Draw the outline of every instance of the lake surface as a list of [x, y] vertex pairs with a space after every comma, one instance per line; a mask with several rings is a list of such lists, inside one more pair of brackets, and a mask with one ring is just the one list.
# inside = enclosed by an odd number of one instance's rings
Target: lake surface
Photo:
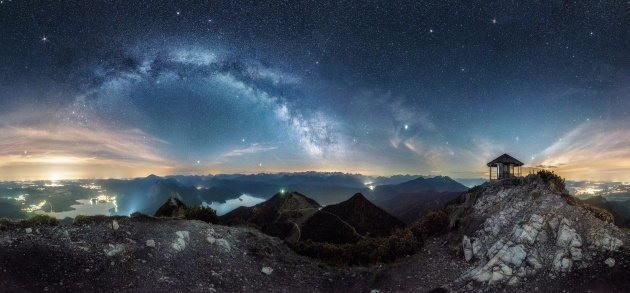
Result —
[[[115, 207], [115, 203], [96, 203], [92, 204], [90, 199], [82, 199], [76, 201], [80, 204], [71, 205], [70, 207], [76, 209], [72, 211], [58, 212], [47, 212], [40, 210], [33, 212], [39, 214], [45, 214], [54, 217], [58, 219], [63, 219], [67, 217], [73, 218], [79, 215], [110, 215], [109, 210]], [[48, 206], [44, 206], [45, 209]]]
[[239, 198], [235, 199], [227, 200], [226, 203], [213, 202], [209, 205], [204, 201], [203, 206], [211, 208], [215, 210], [218, 216], [223, 215], [241, 206], [250, 207], [265, 201], [265, 199], [252, 196], [248, 194], [242, 194]]

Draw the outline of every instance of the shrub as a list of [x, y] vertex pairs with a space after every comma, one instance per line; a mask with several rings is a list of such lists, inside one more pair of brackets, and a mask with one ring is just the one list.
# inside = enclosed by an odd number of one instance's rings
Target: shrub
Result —
[[565, 193], [561, 195], [566, 198], [566, 201], [569, 205], [574, 206], [579, 205], [580, 201], [579, 199], [574, 196]]
[[210, 223], [217, 224], [219, 220], [214, 210], [210, 208], [199, 206], [192, 206], [187, 209], [185, 213], [185, 219], [190, 220], [199, 220]]
[[423, 241], [431, 235], [438, 233], [445, 232], [450, 223], [449, 218], [445, 211], [439, 210], [440, 211], [433, 212], [426, 215], [419, 220], [413, 223], [407, 228], [411, 231], [418, 241]]
[[436, 211], [425, 216], [408, 227], [404, 229], [397, 229], [388, 237], [365, 237], [354, 244], [338, 244], [314, 242], [310, 240], [302, 241], [285, 241], [291, 248], [299, 254], [320, 259], [334, 264], [351, 265], [365, 265], [378, 262], [385, 263], [394, 261], [399, 258], [405, 257], [413, 254], [419, 251], [427, 238], [434, 234], [444, 232], [449, 225], [448, 215], [443, 211]]
[[72, 224], [75, 225], [83, 225], [91, 223], [95, 221], [96, 220], [103, 220], [107, 218], [107, 216], [103, 215], [91, 215], [93, 216], [85, 215], [76, 215], [74, 219]]
[[545, 170], [541, 170], [537, 172], [537, 174], [549, 187], [552, 192], [560, 194], [564, 193], [568, 193], [565, 186], [565, 179], [556, 174], [552, 171]]
[[59, 225], [59, 221], [55, 218], [51, 216], [43, 214], [39, 214], [32, 217], [26, 220], [19, 221], [19, 225], [23, 227], [30, 226], [46, 225], [51, 226], [57, 226]]
[[608, 223], [614, 223], [614, 218], [612, 214], [606, 210], [587, 204], [582, 204], [581, 207], [586, 210], [590, 212], [596, 217]]
[[11, 220], [5, 217], [1, 217], [3, 218], [0, 218], [0, 230], [4, 230], [10, 227], [14, 227], [15, 225], [15, 223]]

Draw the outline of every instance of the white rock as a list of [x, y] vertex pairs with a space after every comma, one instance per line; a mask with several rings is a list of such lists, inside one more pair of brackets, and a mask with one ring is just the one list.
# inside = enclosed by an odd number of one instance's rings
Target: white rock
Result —
[[623, 245], [623, 241], [615, 237], [611, 236], [609, 232], [605, 228], [601, 228], [597, 230], [593, 229], [589, 231], [587, 238], [587, 243], [588, 241], [589, 246], [593, 246], [593, 248], [602, 250], [615, 251], [619, 249]]
[[176, 233], [175, 231], [176, 237], [171, 246], [174, 250], [178, 252], [183, 251], [186, 247], [186, 246], [190, 239], [189, 235], [189, 231], [177, 231]]
[[501, 264], [500, 266], [501, 272], [502, 270], [503, 275], [508, 276], [512, 276], [513, 272], [513, 270], [508, 266], [504, 264]]
[[269, 275], [273, 272], [273, 269], [270, 267], [263, 267], [261, 270], [262, 273]]
[[583, 259], [583, 255], [582, 250], [580, 247], [571, 247], [570, 249], [570, 253], [573, 260], [581, 260]]
[[178, 238], [182, 239], [186, 239], [184, 240], [189, 241], [189, 231], [179, 231], [175, 232]]
[[504, 279], [505, 276], [504, 275], [502, 271], [499, 267], [494, 267], [492, 273], [489, 283], [495, 283], [500, 281]]
[[574, 230], [566, 224], [566, 219], [563, 219], [557, 233], [557, 238], [556, 245], [563, 248], [567, 248], [571, 242], [575, 233], [575, 230]]
[[527, 263], [535, 269], [541, 269], [543, 266], [541, 262], [535, 256], [531, 255], [530, 254], [527, 258]]
[[32, 233], [32, 228], [27, 228], [26, 227], [25, 232], [28, 234]]
[[467, 262], [471, 260], [473, 256], [472, 246], [470, 238], [468, 238], [465, 234], [462, 241], [462, 242], [464, 253], [465, 260], [467, 261]]
[[117, 220], [113, 220], [112, 225], [113, 230], [118, 230], [119, 228], [119, 224]]
[[481, 241], [478, 239], [474, 239], [474, 240], [472, 243], [472, 248], [473, 256], [478, 256], [482, 255], [482, 249], [483, 249]]
[[223, 239], [217, 239], [216, 242], [216, 244], [222, 247], [228, 252], [232, 251], [231, 250], [231, 246], [227, 240]]
[[555, 254], [553, 262], [553, 269], [558, 272], [567, 272], [571, 271], [572, 264], [572, 260], [569, 254], [563, 249], [558, 249]]
[[515, 275], [519, 277], [525, 277], [526, 275], [526, 271], [524, 267], [520, 267], [516, 273]]
[[495, 237], [496, 236], [499, 234], [500, 230], [500, 229], [499, 225], [494, 225], [492, 228], [492, 233]]
[[516, 267], [520, 266], [527, 255], [522, 244], [519, 244], [514, 246], [508, 247], [508, 244], [501, 250], [497, 253], [497, 257], [503, 261], [503, 262], [508, 264], [512, 264]]
[[519, 278], [517, 276], [513, 276], [512, 279], [511, 277], [507, 284], [509, 286], [513, 286], [519, 283]]
[[125, 245], [123, 244], [109, 244], [105, 249], [104, 247], [104, 251], [109, 257], [122, 253], [125, 249]]
[[146, 241], [146, 246], [149, 247], [155, 247], [156, 245], [155, 241], [152, 239], [150, 239]]
[[609, 258], [605, 260], [605, 265], [606, 263], [609, 267], [613, 267], [615, 264], [615, 260], [613, 258]]
[[525, 243], [530, 244], [530, 245], [534, 243], [539, 232], [536, 228], [531, 225], [527, 224], [523, 224], [522, 228], [517, 228], [515, 231], [516, 242], [519, 243]]
[[213, 244], [217, 241], [216, 240], [214, 237], [210, 236], [209, 235], [206, 239], [210, 244]]
[[548, 221], [548, 224], [551, 230], [554, 234], [554, 237], [557, 237], [557, 230], [559, 223], [559, 221], [557, 217], [555, 217]]

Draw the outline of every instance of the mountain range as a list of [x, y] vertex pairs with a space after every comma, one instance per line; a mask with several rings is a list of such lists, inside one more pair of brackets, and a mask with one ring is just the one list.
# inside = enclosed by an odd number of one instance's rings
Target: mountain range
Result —
[[[302, 173], [290, 173], [243, 175], [187, 176], [169, 176], [164, 178], [153, 175], [143, 178], [128, 180], [109, 179], [96, 182], [109, 193], [117, 195], [118, 214], [127, 215], [136, 211], [151, 214], [171, 196], [183, 201], [187, 205], [200, 205], [204, 202], [209, 204], [213, 202], [224, 203], [228, 200], [235, 199], [244, 194], [264, 199], [268, 199], [282, 190], [294, 190], [309, 197], [320, 204], [325, 205], [336, 204], [350, 195], [359, 193], [379, 205], [402, 194], [414, 193], [418, 196], [412, 198], [408, 196], [400, 199], [399, 203], [406, 206], [417, 206], [436, 201], [435, 192], [457, 192], [466, 191], [466, 187], [448, 177], [441, 176], [429, 177], [402, 175], [374, 178], [379, 182], [396, 182], [410, 178], [414, 179], [395, 184], [375, 185], [373, 181], [363, 182], [373, 178], [356, 174], [306, 172]], [[398, 216], [399, 209], [393, 208], [389, 211]], [[432, 197], [424, 198], [423, 193], [430, 193]], [[406, 219], [415, 219], [406, 215]]]
[[261, 228], [261, 231], [269, 235], [289, 240], [298, 241], [310, 240], [315, 242], [342, 243], [354, 243], [365, 237], [385, 237], [391, 234], [392, 230], [404, 227], [405, 224], [373, 204], [360, 193], [356, 194], [347, 200], [337, 204], [327, 206], [322, 208], [317, 202], [297, 192], [290, 192], [286, 193], [278, 193], [268, 200], [252, 207], [240, 207], [220, 217], [221, 221], [227, 224], [242, 223], [253, 224]]

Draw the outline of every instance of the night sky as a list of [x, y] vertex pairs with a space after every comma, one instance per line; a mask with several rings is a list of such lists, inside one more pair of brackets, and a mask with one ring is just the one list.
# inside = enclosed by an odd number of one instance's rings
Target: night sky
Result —
[[0, 180], [132, 177], [170, 174], [249, 173], [289, 171], [337, 171], [378, 175], [402, 174], [447, 175], [456, 178], [488, 177], [486, 163], [506, 152], [532, 167], [548, 167], [568, 179], [630, 181], [630, 1], [614, 1], [255, 1], [0, 1], [0, 6]]

